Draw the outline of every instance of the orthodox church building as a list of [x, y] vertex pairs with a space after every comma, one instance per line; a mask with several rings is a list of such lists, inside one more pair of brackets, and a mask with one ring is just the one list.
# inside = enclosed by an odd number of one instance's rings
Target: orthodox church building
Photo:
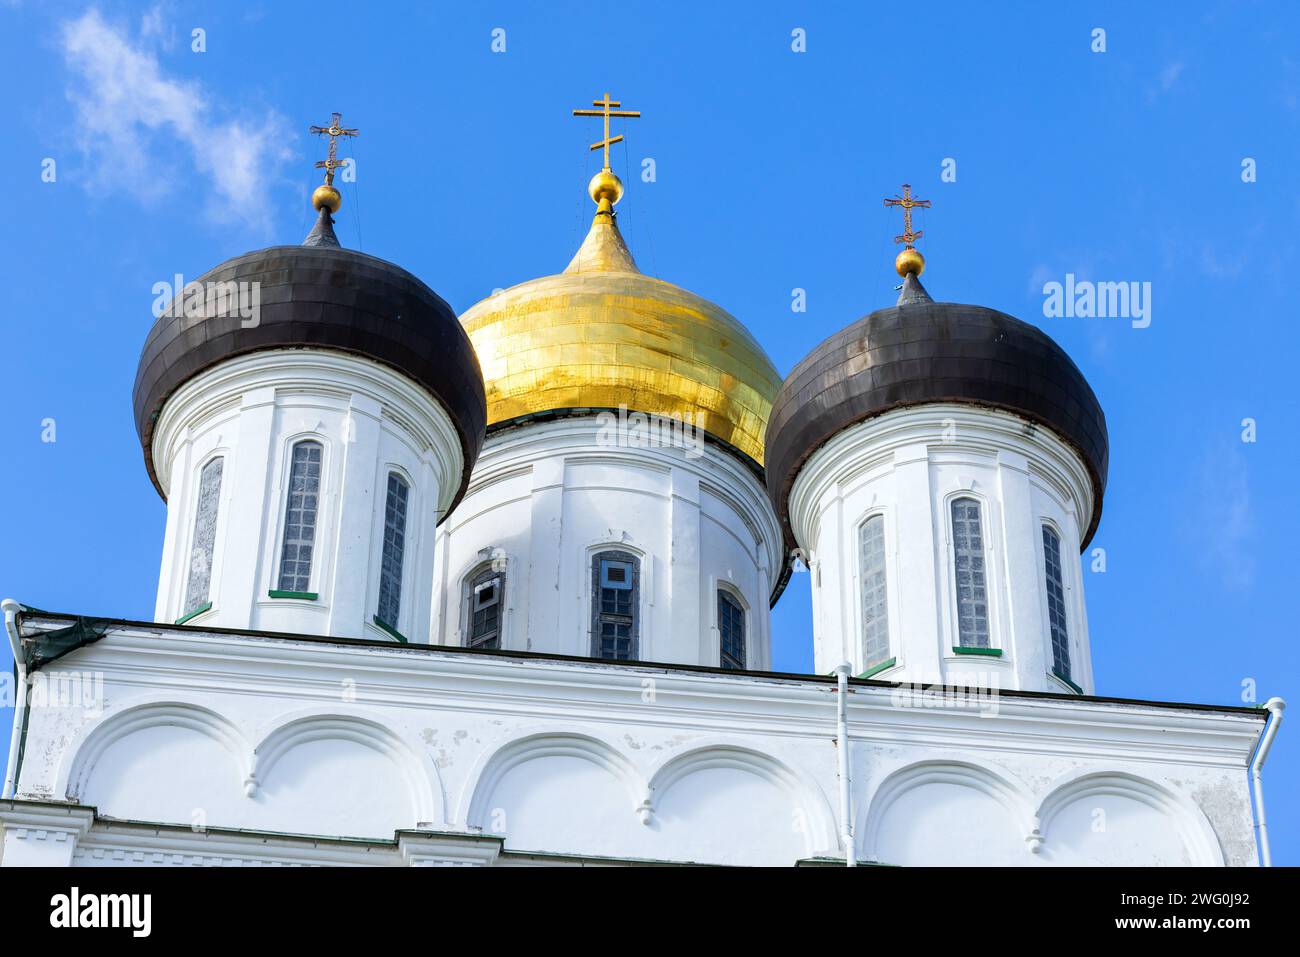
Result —
[[[338, 244], [335, 138], [353, 133], [332, 120], [317, 222], [305, 242], [238, 255], [200, 277], [197, 307], [177, 299], [146, 336], [133, 396], [146, 473], [168, 507], [154, 621], [125, 621], [2, 606], [21, 693], [0, 808], [3, 866], [718, 864], [729, 865], [1253, 865], [1268, 853], [1259, 770], [1282, 715], [1277, 698], [1262, 710], [1098, 697], [1079, 560], [1099, 522], [1109, 463], [1105, 415], [1077, 366], [1043, 331], [992, 308], [935, 301], [922, 285], [910, 190], [892, 202], [905, 214], [899, 298], [828, 337], [783, 380], [755, 338], [724, 308], [639, 269], [614, 212], [624, 187], [609, 168], [611, 99], [579, 113], [604, 117], [605, 165], [588, 186], [596, 208], [588, 234], [563, 271], [497, 292], [459, 316], [418, 276]], [[814, 675], [772, 672], [770, 614], [796, 564], [811, 574]], [[258, 291], [255, 315], [227, 307], [245, 289]]]

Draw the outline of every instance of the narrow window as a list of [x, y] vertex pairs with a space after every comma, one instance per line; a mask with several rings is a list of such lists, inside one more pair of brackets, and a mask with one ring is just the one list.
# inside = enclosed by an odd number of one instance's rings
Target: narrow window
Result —
[[865, 666], [869, 668], [889, 659], [889, 639], [884, 535], [884, 521], [882, 515], [875, 515], [864, 522], [859, 531], [862, 587], [862, 615], [865, 651]]
[[743, 609], [734, 597], [720, 588], [718, 592], [718, 625], [720, 637], [720, 666], [725, 669], [745, 669], [745, 614]]
[[976, 499], [960, 498], [953, 501], [951, 507], [958, 617], [959, 645], [964, 647], [990, 648], [987, 586], [980, 506]]
[[467, 647], [496, 649], [501, 647], [502, 601], [504, 585], [504, 574], [489, 569], [475, 576], [471, 581], [469, 600], [469, 627]]
[[384, 532], [380, 572], [379, 602], [376, 617], [392, 629], [397, 629], [400, 607], [409, 486], [403, 478], [395, 473], [389, 473], [384, 518]]
[[292, 449], [282, 553], [279, 572], [278, 587], [280, 591], [305, 593], [309, 591], [318, 505], [322, 456], [322, 445], [315, 441], [306, 441], [296, 444]]
[[1060, 537], [1046, 524], [1042, 528], [1045, 562], [1045, 577], [1053, 663], [1053, 671], [1059, 676], [1067, 680], [1071, 678], [1067, 619], [1060, 554]]
[[218, 457], [208, 462], [201, 470], [194, 529], [187, 580], [186, 597], [182, 615], [189, 615], [209, 603], [212, 565], [214, 554], [216, 527], [222, 480], [224, 458]]
[[637, 655], [637, 621], [639, 580], [639, 563], [633, 555], [623, 552], [606, 552], [594, 556], [593, 564], [593, 657], [620, 660], [635, 660]]

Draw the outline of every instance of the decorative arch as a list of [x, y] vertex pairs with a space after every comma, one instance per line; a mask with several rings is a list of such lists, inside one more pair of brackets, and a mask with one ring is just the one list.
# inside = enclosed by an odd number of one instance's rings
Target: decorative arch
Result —
[[1060, 812], [1075, 801], [1089, 797], [1106, 795], [1124, 797], [1156, 810], [1172, 822], [1195, 866], [1224, 866], [1224, 854], [1216, 832], [1201, 808], [1188, 798], [1154, 781], [1125, 772], [1116, 771], [1084, 772], [1073, 773], [1060, 780], [1039, 804], [1037, 817], [1045, 848], [1051, 849], [1051, 829]]
[[243, 732], [229, 720], [206, 707], [183, 701], [143, 702], [109, 715], [82, 733], [81, 740], [68, 749], [56, 782], [56, 792], [65, 795], [68, 800], [79, 800], [86, 784], [100, 759], [110, 746], [133, 733], [153, 727], [182, 727], [202, 734], [214, 740], [230, 753], [242, 777], [247, 778], [251, 768], [251, 749]]
[[252, 765], [246, 777], [246, 789], [251, 797], [255, 794], [260, 783], [267, 779], [278, 762], [294, 747], [315, 741], [342, 740], [362, 745], [391, 759], [406, 781], [418, 822], [446, 822], [442, 783], [436, 767], [423, 750], [411, 747], [389, 727], [365, 717], [335, 712], [320, 712], [291, 716], [272, 729], [254, 749]]
[[906, 766], [889, 774], [875, 791], [864, 813], [859, 814], [859, 825], [856, 831], [860, 851], [879, 861], [880, 825], [891, 806], [910, 791], [927, 784], [952, 784], [970, 788], [991, 797], [1008, 811], [1017, 830], [1026, 838], [1030, 851], [1034, 848], [1038, 830], [1027, 789], [1018, 781], [988, 767], [960, 761], [928, 760]]
[[625, 531], [617, 538], [606, 536], [591, 539], [583, 547], [583, 552], [589, 565], [591, 557], [600, 552], [607, 551], [627, 551], [644, 561], [650, 557], [650, 553], [645, 546], [639, 543], [636, 537]]
[[712, 581], [716, 598], [716, 591], [723, 591], [736, 600], [742, 610], [748, 614], [752, 609], [752, 604], [744, 593], [743, 589], [731, 579], [713, 575]]
[[588, 735], [572, 733], [541, 732], [510, 740], [487, 757], [476, 773], [470, 775], [466, 789], [467, 799], [462, 802], [462, 818], [468, 827], [484, 828], [490, 801], [497, 787], [508, 772], [520, 765], [538, 758], [561, 756], [583, 759], [609, 772], [623, 787], [629, 798], [628, 813], [638, 808], [644, 799], [646, 789], [643, 777], [626, 757], [606, 742]]
[[412, 493], [416, 492], [417, 482], [411, 471], [407, 466], [392, 459], [384, 459], [380, 466], [380, 475], [386, 480], [389, 473], [394, 473], [408, 485]]
[[810, 776], [800, 776], [780, 760], [766, 753], [738, 746], [714, 744], [701, 746], [668, 758], [651, 775], [642, 812], [643, 823], [649, 823], [660, 799], [678, 782], [695, 772], [718, 768], [745, 771], [771, 783], [787, 793], [809, 823], [807, 852], [812, 853], [837, 846], [835, 821], [826, 798]]

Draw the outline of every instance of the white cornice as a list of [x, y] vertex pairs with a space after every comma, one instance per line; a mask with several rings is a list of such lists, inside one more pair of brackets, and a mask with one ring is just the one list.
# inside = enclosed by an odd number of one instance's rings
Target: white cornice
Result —
[[[1087, 527], [1094, 505], [1091, 479], [1080, 457], [1050, 431], [1004, 411], [938, 403], [896, 410], [845, 429], [817, 449], [800, 470], [792, 486], [788, 506], [791, 527], [800, 546], [810, 548], [815, 540], [819, 510], [826, 494], [837, 485], [847, 485], [869, 469], [888, 464], [895, 452], [914, 446], [929, 447], [932, 456], [971, 454], [986, 457], [1009, 451], [1026, 457], [1032, 474], [1051, 485], [1060, 494], [1067, 494], [1083, 529]], [[954, 423], [950, 441], [945, 441], [945, 421]]]
[[705, 440], [699, 448], [699, 456], [688, 456], [683, 448], [612, 446], [599, 443], [600, 423], [595, 414], [525, 424], [489, 434], [474, 470], [469, 493], [459, 509], [473, 509], [472, 495], [493, 484], [526, 473], [535, 462], [550, 457], [562, 457], [565, 461], [630, 466], [665, 475], [675, 468], [697, 477], [704, 488], [725, 501], [747, 522], [767, 554], [768, 568], [778, 568], [781, 563], [781, 531], [766, 491], [753, 473], [738, 462], [733, 455]]
[[172, 456], [184, 441], [192, 425], [235, 407], [241, 396], [264, 389], [268, 395], [344, 402], [349, 394], [366, 396], [378, 405], [395, 427], [409, 433], [421, 452], [430, 451], [441, 491], [438, 512], [443, 514], [461, 485], [463, 453], [459, 435], [447, 412], [413, 381], [379, 363], [355, 356], [323, 350], [289, 349], [258, 352], [228, 360], [188, 380], [164, 405], [153, 435], [153, 454], [158, 481], [165, 494], [170, 488]]
[[[489, 655], [398, 646], [367, 646], [125, 625], [46, 668], [86, 668], [101, 672], [120, 700], [139, 696], [154, 699], [215, 692], [302, 701], [336, 702], [341, 681], [354, 680], [360, 701], [370, 708], [466, 710], [489, 715], [648, 725], [698, 732], [823, 737], [834, 720], [833, 684], [785, 676], [728, 675], [653, 665], [613, 666], [595, 662]], [[974, 709], [899, 706], [906, 696], [892, 688], [854, 684], [850, 698], [851, 734], [860, 742], [925, 743], [962, 750], [1011, 749], [1026, 752], [1244, 768], [1262, 724], [1253, 714], [1137, 703], [1004, 695], [991, 699], [997, 714], [983, 717]], [[641, 697], [647, 677], [655, 682], [655, 700], [649, 704]]]

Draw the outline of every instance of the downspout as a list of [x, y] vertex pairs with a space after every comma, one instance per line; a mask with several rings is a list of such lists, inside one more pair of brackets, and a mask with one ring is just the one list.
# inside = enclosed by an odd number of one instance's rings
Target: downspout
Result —
[[1269, 712], [1269, 719], [1250, 767], [1255, 802], [1257, 842], [1263, 867], [1271, 867], [1272, 863], [1267, 828], [1261, 776], [1262, 768], [1281, 723], [1286, 703], [1281, 697], [1272, 697], [1263, 705]]
[[850, 769], [847, 710], [848, 679], [851, 672], [851, 666], [846, 661], [835, 669], [837, 680], [837, 737], [840, 821], [840, 835], [846, 858], [846, 867], [856, 867], [856, 849], [854, 845], [852, 822]]
[[2, 796], [6, 800], [15, 797], [19, 764], [19, 753], [25, 732], [27, 720], [27, 676], [20, 634], [16, 624], [16, 618], [22, 606], [14, 599], [5, 599], [0, 604], [0, 608], [3, 612], [5, 627], [13, 653], [16, 682], [15, 692], [16, 698], [14, 719]]

